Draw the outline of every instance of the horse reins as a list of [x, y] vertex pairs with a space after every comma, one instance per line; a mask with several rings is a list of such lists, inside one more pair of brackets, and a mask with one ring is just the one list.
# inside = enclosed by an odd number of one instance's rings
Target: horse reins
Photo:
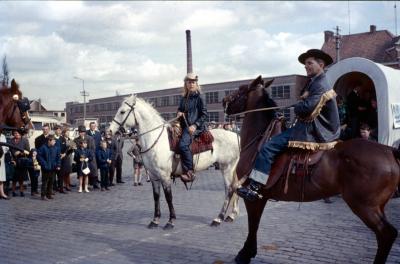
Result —
[[226, 116], [233, 117], [234, 117], [242, 115], [253, 112], [268, 111], [268, 110], [283, 109], [294, 107], [295, 106], [289, 105], [291, 106], [278, 106], [274, 107], [262, 108], [254, 109], [241, 112], [234, 114], [228, 115]]
[[[139, 137], [149, 133], [156, 130], [161, 127], [162, 127], [161, 131], [157, 138], [149, 148], [143, 151], [140, 151], [141, 154], [145, 153], [152, 149], [158, 142], [163, 132], [166, 125], [178, 119], [178, 117], [176, 117], [166, 121], [162, 124], [145, 132], [141, 133], [137, 135]], [[137, 124], [138, 124], [136, 116], [134, 109], [134, 105], [131, 105], [126, 102], [124, 102], [125, 104], [129, 106], [130, 109], [128, 113], [124, 119], [121, 123], [119, 122], [114, 118], [113, 121], [114, 122], [119, 125], [119, 129], [124, 126], [130, 114], [133, 113], [136, 125]]]

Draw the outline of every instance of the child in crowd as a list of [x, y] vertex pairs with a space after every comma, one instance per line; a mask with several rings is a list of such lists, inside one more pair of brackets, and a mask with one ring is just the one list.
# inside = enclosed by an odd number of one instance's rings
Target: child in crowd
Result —
[[84, 185], [84, 190], [87, 194], [89, 192], [88, 187], [88, 175], [90, 172], [89, 165], [88, 167], [89, 161], [93, 160], [93, 156], [91, 151], [87, 149], [87, 143], [86, 139], [80, 139], [79, 142], [79, 146], [74, 155], [74, 161], [76, 162], [77, 170], [77, 174], [79, 178], [79, 188], [78, 192], [82, 194], [83, 188]]
[[141, 147], [138, 141], [138, 138], [136, 137], [133, 138], [133, 143], [131, 147], [128, 151], [127, 154], [133, 158], [134, 176], [134, 186], [140, 185], [141, 187], [142, 183], [141, 184], [142, 177], [140, 171], [143, 167], [143, 161], [141, 155], [140, 156]]
[[108, 190], [109, 190], [108, 185], [109, 187], [109, 168], [111, 165], [111, 155], [112, 155], [111, 151], [107, 146], [107, 141], [103, 140], [102, 139], [100, 143], [100, 147], [98, 150], [96, 154], [97, 155], [98, 167], [100, 168], [101, 182], [101, 191]]
[[41, 167], [37, 159], [37, 150], [34, 148], [30, 150], [30, 153], [28, 157], [29, 159], [29, 167], [28, 169], [30, 177], [31, 183], [31, 196], [35, 196], [39, 194], [38, 191], [38, 178], [40, 174]]
[[42, 181], [41, 196], [42, 200], [53, 199], [52, 194], [53, 187], [53, 183], [56, 172], [60, 170], [61, 163], [60, 158], [60, 149], [55, 146], [56, 140], [53, 135], [48, 135], [46, 139], [47, 143], [42, 145], [38, 150], [37, 158], [41, 167], [42, 171]]
[[361, 138], [368, 140], [375, 141], [377, 140], [371, 136], [371, 129], [368, 124], [361, 124], [360, 129], [360, 134]]

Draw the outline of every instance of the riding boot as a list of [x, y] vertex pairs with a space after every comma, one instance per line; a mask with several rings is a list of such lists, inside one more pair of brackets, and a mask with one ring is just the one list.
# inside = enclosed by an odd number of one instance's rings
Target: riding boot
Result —
[[262, 184], [258, 182], [251, 179], [250, 178], [249, 183], [247, 186], [240, 186], [236, 191], [239, 196], [248, 201], [255, 201], [263, 198], [262, 194], [260, 194], [260, 192], [263, 186]]
[[192, 170], [188, 170], [186, 173], [181, 175], [181, 180], [184, 182], [192, 182], [194, 181], [196, 177], [193, 171]]

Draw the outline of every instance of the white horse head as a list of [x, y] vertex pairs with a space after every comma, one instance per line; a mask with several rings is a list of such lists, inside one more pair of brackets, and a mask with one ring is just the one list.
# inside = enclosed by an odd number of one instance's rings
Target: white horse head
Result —
[[118, 131], [123, 131], [129, 129], [128, 125], [131, 124], [131, 128], [137, 125], [134, 117], [134, 113], [133, 112], [136, 105], [136, 95], [132, 95], [129, 97], [125, 98], [123, 102], [119, 108], [113, 120], [110, 125], [110, 129], [113, 134]]

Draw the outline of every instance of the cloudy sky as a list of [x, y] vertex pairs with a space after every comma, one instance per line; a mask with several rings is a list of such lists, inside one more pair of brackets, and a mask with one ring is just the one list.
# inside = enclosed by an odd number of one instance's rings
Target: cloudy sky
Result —
[[350, 9], [350, 33], [367, 32], [371, 23], [377, 25], [377, 29], [387, 29], [395, 33], [394, 2], [254, 2], [54, 2], [2, 2], [0, 4], [0, 56], [6, 55], [11, 77], [16, 79], [26, 96], [32, 99], [41, 98], [45, 107], [52, 109], [64, 109], [66, 101], [82, 101], [80, 94], [82, 82], [72, 77], [77, 76], [85, 80], [85, 87], [91, 99], [109, 96], [169, 88], [180, 86], [186, 71], [186, 54], [185, 29], [191, 29], [194, 70], [200, 75], [200, 84], [252, 78], [260, 74], [267, 76], [305, 73], [303, 67], [297, 61], [297, 55], [310, 48], [321, 48], [323, 41], [323, 30], [332, 30], [337, 24], [345, 35], [349, 33], [348, 5]]

